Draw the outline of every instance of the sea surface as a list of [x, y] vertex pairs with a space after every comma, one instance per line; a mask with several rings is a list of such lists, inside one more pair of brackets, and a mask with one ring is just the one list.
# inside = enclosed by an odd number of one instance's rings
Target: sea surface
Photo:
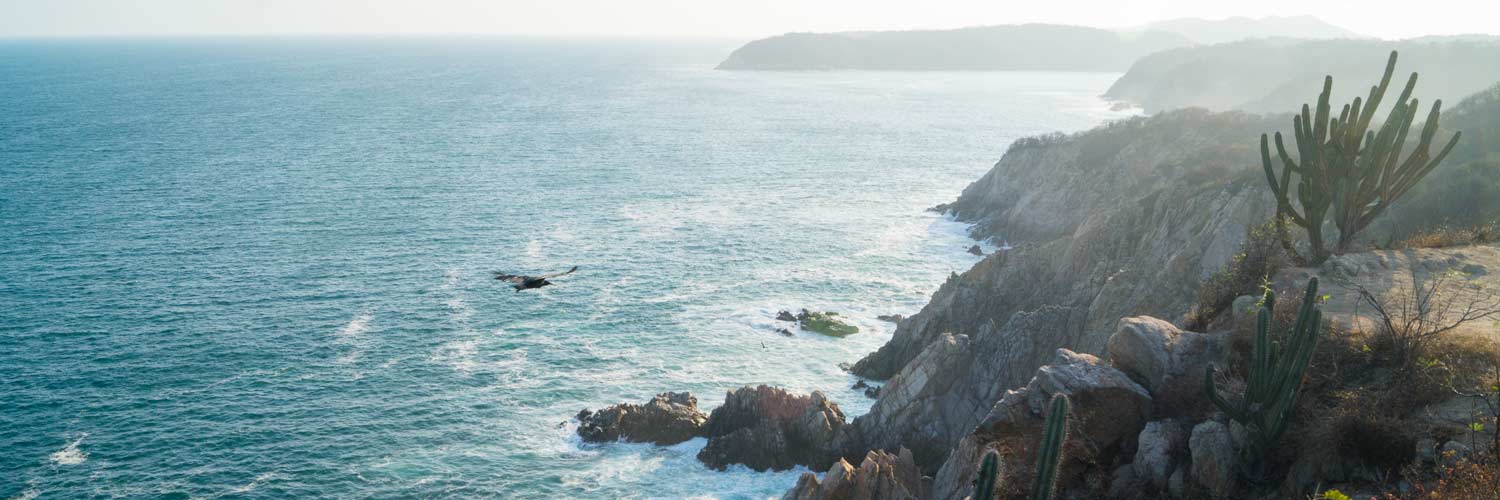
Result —
[[[694, 460], [703, 439], [672, 446], [580, 443], [568, 421], [580, 409], [647, 400], [658, 391], [692, 391], [708, 409], [742, 383], [825, 391], [853, 417], [871, 405], [839, 366], [879, 347], [894, 329], [875, 315], [916, 313], [944, 278], [975, 263], [963, 225], [924, 210], [953, 199], [1022, 135], [1083, 129], [1121, 115], [1096, 98], [1117, 75], [1071, 73], [724, 72], [712, 69], [740, 41], [506, 38], [308, 38], [0, 40], [0, 499], [101, 498], [764, 498], [780, 495], [801, 472], [710, 471]], [[776, 311], [803, 307], [840, 312], [863, 330], [849, 338], [777, 334]], [[513, 293], [490, 272], [547, 272], [581, 267], [546, 290]]]

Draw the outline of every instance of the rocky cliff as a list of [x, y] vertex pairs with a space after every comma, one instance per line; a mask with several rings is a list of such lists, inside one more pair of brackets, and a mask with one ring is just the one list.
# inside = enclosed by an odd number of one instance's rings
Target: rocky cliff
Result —
[[852, 367], [857, 375], [889, 381], [870, 412], [847, 425], [845, 457], [858, 458], [867, 450], [909, 448], [924, 471], [933, 473], [954, 446], [983, 420], [1007, 389], [1021, 386], [1060, 348], [1101, 355], [1120, 318], [1142, 314], [1177, 318], [1187, 311], [1201, 279], [1220, 268], [1236, 252], [1249, 227], [1267, 218], [1271, 210], [1250, 145], [1271, 119], [1256, 116], [1184, 111], [1120, 122], [1079, 134], [1018, 141], [989, 173], [966, 189], [958, 200], [942, 208], [975, 225], [974, 236], [1009, 240], [1017, 248], [991, 255], [963, 274], [950, 276], [920, 313], [901, 322], [891, 341]]

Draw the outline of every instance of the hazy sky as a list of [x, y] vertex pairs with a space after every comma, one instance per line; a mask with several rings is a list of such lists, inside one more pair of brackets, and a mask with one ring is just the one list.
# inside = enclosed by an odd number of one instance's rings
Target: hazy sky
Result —
[[973, 25], [1045, 22], [1117, 27], [1182, 16], [1221, 18], [1229, 16], [1308, 15], [1366, 34], [1395, 39], [1429, 34], [1500, 33], [1500, 0], [1021, 0], [367, 0], [0, 0], [0, 36], [154, 35], [336, 33], [469, 33], [763, 37], [790, 31], [828, 31], [964, 27]]

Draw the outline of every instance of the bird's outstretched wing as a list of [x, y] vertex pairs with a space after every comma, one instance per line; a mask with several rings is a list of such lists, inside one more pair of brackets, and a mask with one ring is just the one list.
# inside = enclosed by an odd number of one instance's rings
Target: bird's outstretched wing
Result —
[[570, 274], [574, 272], [578, 269], [578, 266], [574, 266], [567, 271], [539, 276], [543, 279], [548, 279], [558, 277], [565, 275]]
[[512, 283], [513, 284], [519, 284], [525, 281], [525, 277], [523, 276], [515, 275], [503, 273], [498, 271], [493, 271], [495, 279]]

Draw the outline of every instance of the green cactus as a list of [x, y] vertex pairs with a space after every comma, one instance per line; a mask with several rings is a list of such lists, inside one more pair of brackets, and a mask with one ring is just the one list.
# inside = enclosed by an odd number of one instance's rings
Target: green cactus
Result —
[[1307, 283], [1300, 311], [1293, 330], [1283, 344], [1271, 341], [1269, 329], [1276, 299], [1274, 291], [1267, 291], [1257, 319], [1255, 340], [1245, 392], [1237, 402], [1230, 402], [1220, 395], [1214, 379], [1214, 368], [1210, 365], [1206, 370], [1206, 392], [1212, 403], [1230, 417], [1250, 430], [1254, 438], [1252, 456], [1261, 457], [1277, 441], [1285, 430], [1296, 403], [1302, 378], [1315, 350], [1321, 322], [1321, 313], [1316, 306], [1318, 283], [1317, 277]]
[[999, 455], [996, 450], [990, 449], [984, 454], [981, 465], [980, 472], [976, 485], [975, 494], [971, 499], [980, 500], [992, 500], [995, 496], [995, 490], [999, 473]]
[[[1070, 401], [1065, 395], [1059, 394], [1052, 398], [1046, 419], [1041, 442], [1038, 447], [1036, 476], [1032, 484], [1031, 500], [1051, 500], [1055, 492], [1059, 465], [1063, 457], [1063, 446], [1067, 439], [1069, 414], [1071, 407]], [[994, 498], [1000, 473], [999, 469], [1000, 455], [995, 449], [984, 452], [978, 477], [975, 482], [974, 494], [970, 498], [974, 500], [990, 500]]]
[[1063, 457], [1063, 446], [1067, 439], [1070, 408], [1070, 401], [1065, 395], [1057, 394], [1052, 398], [1041, 443], [1038, 449], [1036, 478], [1033, 483], [1031, 500], [1048, 500], [1052, 498], [1056, 489], [1057, 475], [1060, 463]]
[[[1315, 112], [1305, 105], [1293, 121], [1298, 157], [1295, 161], [1287, 154], [1280, 131], [1275, 134], [1274, 143], [1283, 167], [1279, 176], [1273, 167], [1268, 137], [1263, 133], [1260, 143], [1263, 166], [1269, 184], [1277, 200], [1276, 221], [1289, 221], [1303, 228], [1308, 235], [1311, 253], [1308, 263], [1320, 265], [1330, 254], [1323, 237], [1324, 220], [1331, 209], [1333, 221], [1339, 233], [1333, 251], [1343, 253], [1355, 240], [1355, 236], [1440, 163], [1456, 144], [1461, 134], [1456, 133], [1434, 158], [1431, 154], [1431, 144], [1438, 127], [1442, 100], [1434, 101], [1416, 146], [1403, 161], [1401, 156], [1418, 109], [1418, 100], [1410, 98], [1419, 74], [1412, 73], [1400, 97], [1377, 132], [1369, 129], [1371, 121], [1391, 81], [1398, 53], [1392, 50], [1381, 83], [1371, 88], [1367, 99], [1355, 98], [1351, 104], [1346, 104], [1337, 118], [1331, 117], [1330, 99], [1333, 77], [1326, 76]], [[1298, 176], [1296, 196], [1301, 212], [1291, 203], [1293, 172]], [[1283, 245], [1290, 250], [1294, 247], [1287, 236], [1282, 236]]]

